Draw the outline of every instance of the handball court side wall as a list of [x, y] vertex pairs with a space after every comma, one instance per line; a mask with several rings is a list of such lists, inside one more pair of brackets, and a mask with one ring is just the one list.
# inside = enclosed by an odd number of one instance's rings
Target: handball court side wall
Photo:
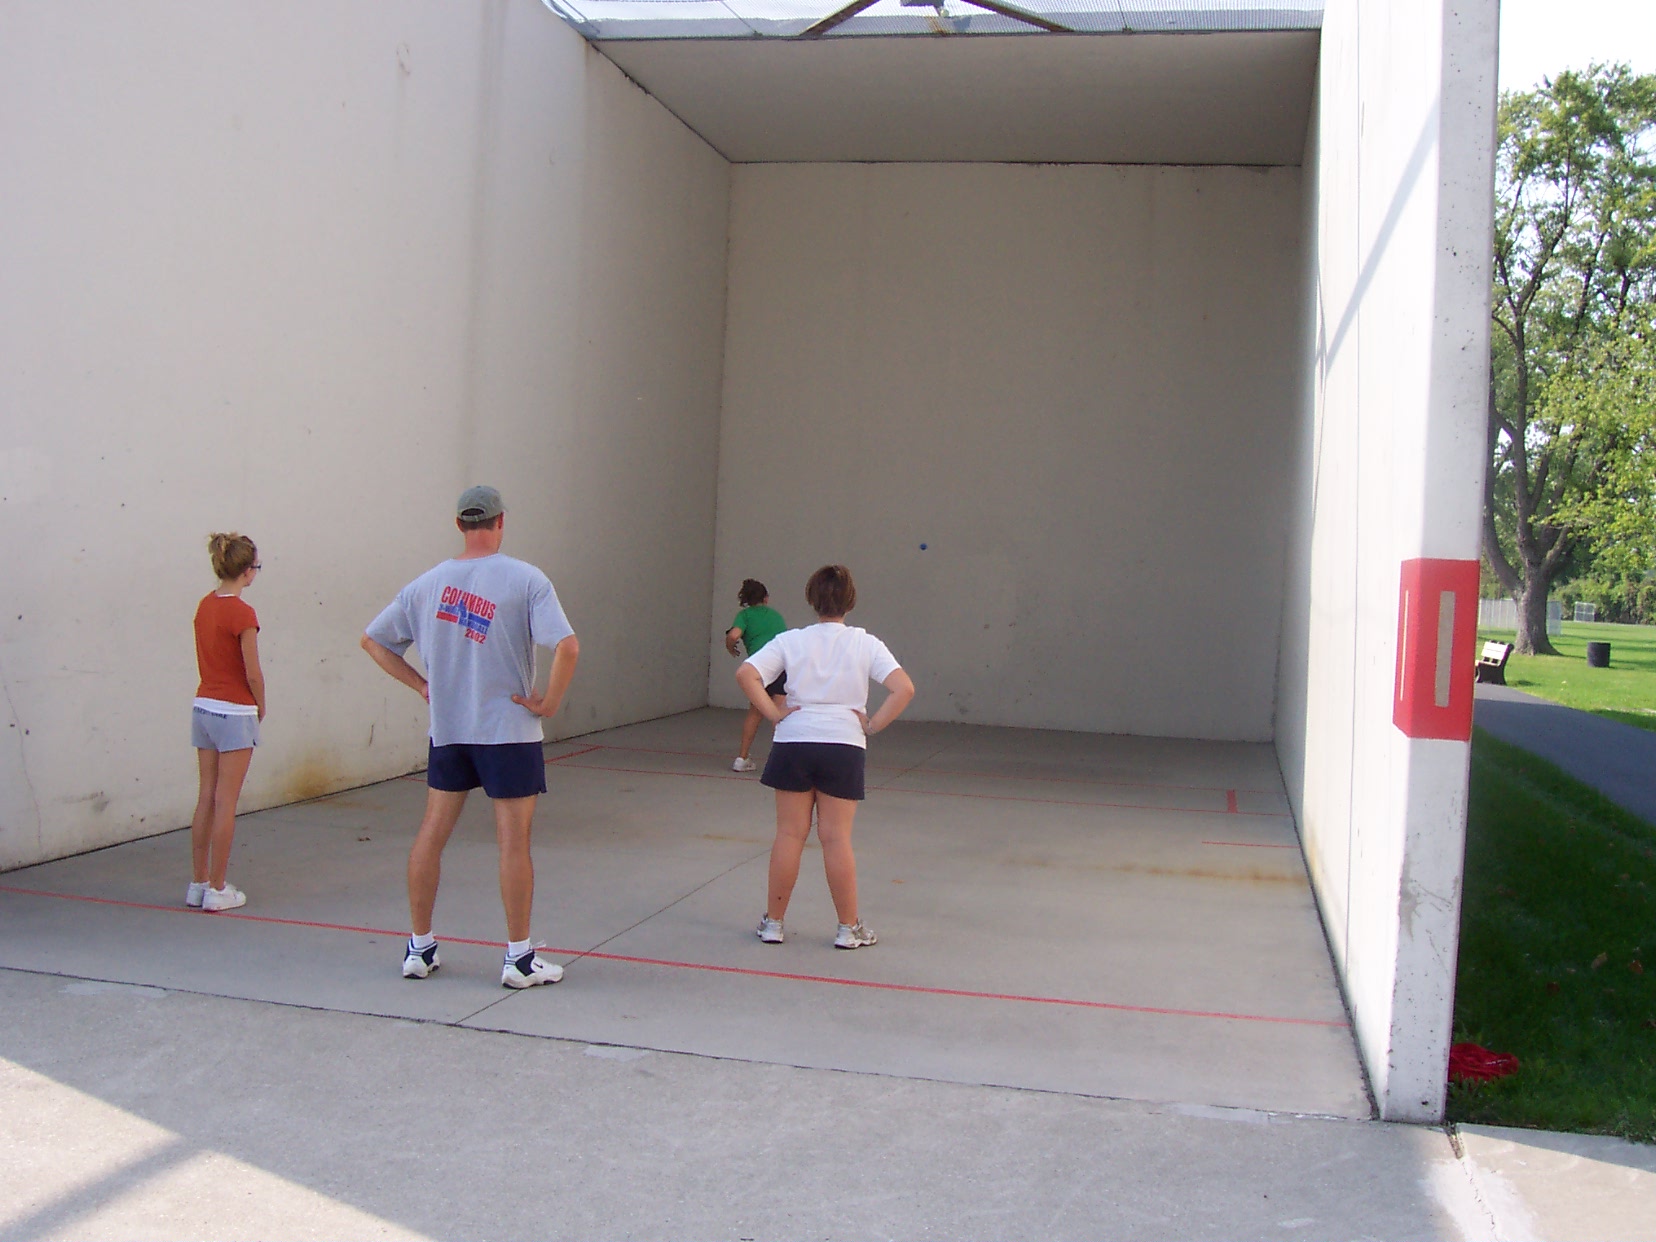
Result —
[[[1403, 562], [1421, 558], [1476, 563], [1485, 455], [1497, 14], [1496, 0], [1400, 0], [1387, 4], [1336, 0], [1325, 10], [1317, 103], [1303, 167], [1307, 199], [1300, 409], [1275, 742], [1331, 946], [1381, 1116], [1395, 1120], [1440, 1121], [1444, 1109], [1459, 926], [1469, 744], [1460, 738], [1408, 738], [1392, 723]], [[1471, 661], [1454, 672], [1470, 693]]]
[[371, 4], [159, 0], [139, 6], [0, 5], [0, 411], [0, 596], [0, 869], [59, 856], [187, 824], [196, 792], [186, 721], [196, 678], [190, 623], [195, 601], [213, 585], [204, 548], [208, 531], [237, 528], [256, 538], [265, 570], [247, 597], [258, 611], [271, 708], [241, 806], [254, 810], [406, 772], [424, 762], [424, 705], [377, 671], [356, 648], [362, 629], [402, 583], [457, 548], [451, 504], [466, 484], [494, 481], [508, 498], [507, 550], [549, 570], [583, 639], [581, 674], [556, 728], [576, 733], [704, 704], [707, 660], [701, 630], [709, 605], [727, 207], [726, 163], [537, 2]]

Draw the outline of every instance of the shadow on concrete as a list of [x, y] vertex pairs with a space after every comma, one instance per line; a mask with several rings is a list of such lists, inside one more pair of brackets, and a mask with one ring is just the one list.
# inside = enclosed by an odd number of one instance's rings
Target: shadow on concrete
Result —
[[0, 1064], [0, 1238], [165, 1237], [687, 1237], [855, 1236], [1055, 1238], [1142, 1237], [1469, 1236], [1477, 1208], [1442, 1130], [1184, 1105], [1159, 1105], [639, 1051], [619, 1060], [613, 1048], [118, 985], [76, 992], [62, 977], [0, 970]]

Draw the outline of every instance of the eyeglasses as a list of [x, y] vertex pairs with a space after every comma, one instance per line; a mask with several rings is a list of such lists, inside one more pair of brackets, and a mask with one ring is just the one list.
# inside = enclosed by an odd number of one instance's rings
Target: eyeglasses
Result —
[[251, 569], [256, 570], [262, 570], [262, 563], [255, 562], [251, 567]]

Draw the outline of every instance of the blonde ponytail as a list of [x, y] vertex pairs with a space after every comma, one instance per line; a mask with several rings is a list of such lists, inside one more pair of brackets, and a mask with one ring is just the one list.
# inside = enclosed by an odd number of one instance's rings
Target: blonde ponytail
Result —
[[229, 581], [239, 577], [255, 564], [257, 557], [257, 550], [252, 540], [239, 533], [212, 533], [207, 543], [213, 570], [221, 581]]

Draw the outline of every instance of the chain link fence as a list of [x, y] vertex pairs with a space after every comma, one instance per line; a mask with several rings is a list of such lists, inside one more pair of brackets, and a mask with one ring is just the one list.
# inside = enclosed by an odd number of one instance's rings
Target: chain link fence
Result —
[[[1511, 598], [1479, 599], [1479, 628], [1516, 630], [1518, 626], [1518, 611], [1516, 601]], [[1563, 609], [1560, 601], [1549, 601], [1547, 607], [1547, 632], [1551, 637], [1562, 633]], [[1576, 603], [1573, 621], [1595, 620], [1594, 605]], [[1583, 615], [1583, 608], [1588, 609], [1588, 615]]]

